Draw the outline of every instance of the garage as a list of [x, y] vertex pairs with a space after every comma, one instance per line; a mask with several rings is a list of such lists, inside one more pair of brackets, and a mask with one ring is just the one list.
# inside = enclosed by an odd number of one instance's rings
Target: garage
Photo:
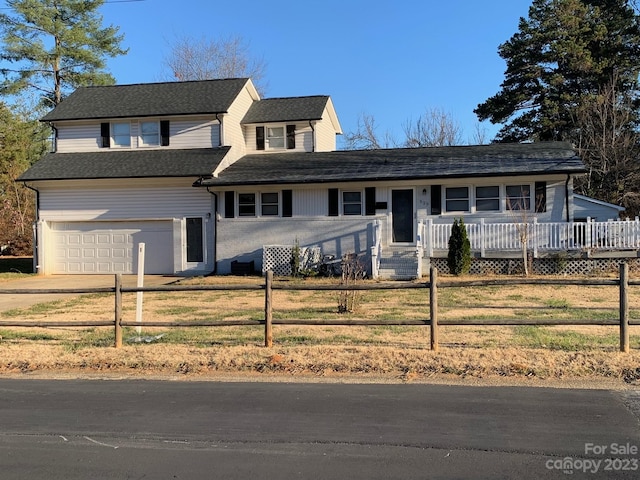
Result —
[[51, 224], [52, 243], [53, 247], [52, 273], [57, 274], [137, 274], [138, 254], [138, 245], [145, 242], [145, 274], [174, 274], [173, 249], [173, 234], [172, 221], [162, 221], [114, 222], [56, 222]]

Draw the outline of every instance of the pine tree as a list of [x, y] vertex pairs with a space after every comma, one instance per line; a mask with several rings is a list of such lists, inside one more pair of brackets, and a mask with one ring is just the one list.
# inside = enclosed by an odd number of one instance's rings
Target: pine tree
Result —
[[29, 90], [38, 94], [49, 109], [59, 104], [67, 92], [80, 86], [114, 84], [114, 79], [105, 69], [105, 56], [113, 57], [127, 53], [120, 46], [123, 36], [118, 34], [118, 27], [102, 27], [102, 17], [97, 11], [105, 0], [5, 0], [11, 12], [0, 14], [0, 74], [4, 77], [0, 87], [0, 94], [11, 95]]
[[466, 228], [462, 218], [454, 220], [451, 234], [448, 245], [448, 266], [451, 274], [456, 275], [464, 274], [470, 272], [471, 258], [471, 253], [470, 242], [468, 238]]
[[631, 95], [638, 102], [638, 75], [640, 71], [640, 20], [629, 0], [534, 0], [527, 19], [520, 18], [519, 31], [499, 47], [499, 54], [507, 63], [504, 80], [498, 93], [479, 105], [474, 111], [480, 119], [505, 124], [495, 139], [501, 141], [547, 140], [574, 140], [579, 127], [576, 123], [576, 111], [586, 96], [596, 95], [615, 78], [616, 90]]

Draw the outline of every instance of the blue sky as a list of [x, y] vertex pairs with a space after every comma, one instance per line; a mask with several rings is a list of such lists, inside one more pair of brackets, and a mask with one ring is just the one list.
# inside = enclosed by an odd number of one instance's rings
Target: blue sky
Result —
[[[401, 140], [403, 124], [432, 108], [443, 109], [458, 121], [463, 131], [463, 142], [472, 141], [477, 120], [472, 111], [476, 106], [498, 91], [503, 78], [506, 63], [497, 55], [497, 47], [517, 31], [519, 18], [526, 15], [532, 0], [367, 0], [305, 0], [293, 2], [190, 0], [150, 0], [123, 2], [113, 1], [100, 7], [106, 24], [118, 25], [125, 38], [123, 45], [130, 49], [127, 56], [109, 60], [107, 65], [119, 84], [159, 81], [162, 68], [162, 61], [171, 40], [177, 36], [208, 37], [215, 38], [239, 36], [246, 41], [252, 54], [263, 59], [266, 64], [267, 97], [318, 95], [331, 95], [344, 132], [355, 131], [359, 115], [364, 113], [375, 117], [380, 134], [388, 130]], [[490, 139], [499, 128], [488, 123], [483, 125]]]

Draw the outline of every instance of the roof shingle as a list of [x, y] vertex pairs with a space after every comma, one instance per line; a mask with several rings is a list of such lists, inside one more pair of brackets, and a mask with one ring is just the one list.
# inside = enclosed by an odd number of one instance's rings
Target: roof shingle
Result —
[[550, 174], [574, 174], [586, 172], [585, 166], [569, 143], [557, 142], [541, 142], [528, 144], [496, 144], [476, 146], [439, 147], [300, 153], [253, 154], [245, 156], [221, 172], [218, 177], [203, 180], [199, 185], [212, 186], [319, 183], [334, 182], [433, 179], [476, 177], [515, 176]]
[[239, 79], [224, 79], [200, 81], [103, 86], [80, 87], [65, 99], [53, 110], [43, 117], [41, 121], [77, 120], [178, 115], [187, 114], [206, 114], [225, 113], [249, 80], [245, 78]]
[[243, 124], [296, 121], [301, 121], [320, 120], [330, 96], [308, 96], [304, 97], [272, 98], [264, 99], [254, 102], [241, 122]]
[[46, 155], [18, 178], [19, 181], [120, 178], [186, 177], [210, 176], [227, 153], [231, 147], [221, 147], [214, 149], [159, 149], [78, 153], [50, 153]]

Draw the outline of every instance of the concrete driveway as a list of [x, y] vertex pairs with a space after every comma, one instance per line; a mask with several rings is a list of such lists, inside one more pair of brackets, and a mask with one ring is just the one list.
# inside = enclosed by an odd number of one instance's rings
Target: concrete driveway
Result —
[[[82, 295], [78, 293], [52, 294], [37, 293], [33, 294], [14, 294], [6, 292], [12, 290], [35, 289], [40, 290], [67, 289], [113, 288], [115, 284], [115, 275], [49, 275], [47, 276], [35, 276], [5, 281], [0, 281], [0, 312], [18, 308], [28, 307], [40, 303], [55, 301], [60, 299]], [[154, 286], [170, 284], [184, 277], [157, 275], [144, 275], [144, 286]], [[134, 288], [137, 284], [137, 275], [122, 275], [123, 286]]]

